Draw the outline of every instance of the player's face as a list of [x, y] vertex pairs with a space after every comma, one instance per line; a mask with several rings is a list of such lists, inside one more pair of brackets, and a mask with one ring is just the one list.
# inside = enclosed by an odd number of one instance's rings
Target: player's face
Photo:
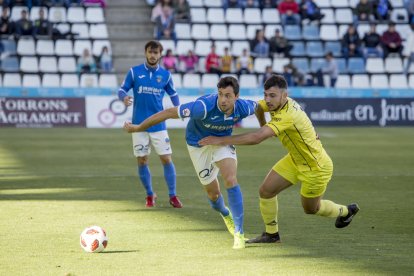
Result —
[[229, 115], [233, 112], [234, 105], [236, 100], [238, 99], [238, 95], [236, 96], [234, 92], [233, 86], [229, 86], [225, 88], [219, 88], [218, 93], [218, 103], [221, 111]]
[[161, 52], [159, 48], [147, 48], [146, 53], [146, 60], [148, 65], [151, 66], [156, 66], [158, 63], [161, 57]]
[[287, 99], [287, 92], [284, 90], [280, 89], [276, 87], [272, 87], [267, 90], [265, 90], [264, 95], [264, 99], [270, 111], [275, 111], [279, 109], [286, 103]]

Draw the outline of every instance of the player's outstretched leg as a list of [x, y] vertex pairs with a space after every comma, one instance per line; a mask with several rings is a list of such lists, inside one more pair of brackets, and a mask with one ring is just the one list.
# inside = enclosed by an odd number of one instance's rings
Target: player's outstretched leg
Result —
[[278, 205], [277, 196], [276, 196], [272, 198], [264, 198], [260, 197], [259, 202], [260, 200], [260, 209], [263, 220], [265, 224], [265, 231], [259, 236], [255, 238], [248, 240], [247, 243], [281, 243], [280, 237], [278, 231], [278, 222], [277, 218], [278, 210]]
[[182, 208], [183, 206], [181, 202], [177, 196], [176, 195], [176, 172], [175, 167], [173, 162], [169, 162], [169, 163], [163, 165], [164, 169], [164, 177], [168, 187], [170, 200], [169, 201], [170, 205], [175, 208]]
[[352, 221], [353, 217], [357, 214], [360, 209], [358, 205], [359, 204], [354, 203], [347, 206], [348, 212], [349, 213], [345, 216], [338, 216], [336, 220], [335, 226], [338, 228], [343, 228], [349, 225]]
[[244, 213], [242, 193], [239, 185], [238, 184], [228, 189], [227, 188], [229, 205], [233, 218], [235, 227], [234, 234], [234, 240], [233, 249], [240, 249], [245, 248], [245, 242], [243, 228], [243, 221]]

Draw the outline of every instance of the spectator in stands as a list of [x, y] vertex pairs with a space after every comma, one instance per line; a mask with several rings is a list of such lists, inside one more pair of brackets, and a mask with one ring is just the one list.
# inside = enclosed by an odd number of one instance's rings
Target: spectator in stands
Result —
[[220, 67], [220, 58], [216, 53], [216, 46], [213, 44], [211, 47], [211, 52], [207, 55], [206, 60], [205, 67], [206, 65], [206, 72], [209, 73], [215, 73], [220, 75], [222, 73]]
[[271, 38], [269, 42], [270, 48], [270, 52], [272, 55], [275, 54], [282, 54], [286, 57], [290, 57], [290, 51], [292, 50], [293, 46], [294, 45], [289, 44], [289, 41], [281, 34], [279, 29], [275, 29], [275, 35]]
[[79, 74], [84, 73], [92, 73], [96, 72], [96, 64], [94, 59], [87, 48], [85, 48], [83, 52], [83, 54], [78, 60], [77, 71]]
[[104, 0], [82, 0], [82, 5], [88, 6], [92, 6], [90, 5], [96, 6], [96, 5], [101, 7], [102, 8], [106, 8], [106, 1]]
[[332, 52], [328, 52], [325, 56], [326, 61], [324, 65], [321, 69], [322, 73], [325, 74], [329, 75], [330, 79], [330, 87], [334, 88], [338, 77], [338, 67], [337, 62]]
[[224, 49], [224, 54], [221, 58], [221, 69], [222, 73], [230, 73], [232, 68], [233, 59], [230, 53], [229, 54], [229, 49], [230, 48], [226, 47]]
[[273, 75], [274, 73], [272, 69], [272, 66], [266, 66], [265, 71], [262, 76], [261, 78], [261, 82], [263, 86], [265, 82], [265, 81]]
[[241, 2], [241, 6], [244, 8], [259, 8], [260, 6], [259, 1], [257, 0], [242, 0]]
[[300, 18], [299, 11], [300, 11], [298, 3], [295, 2], [295, 0], [283, 0], [279, 3], [278, 8], [279, 12], [281, 16], [281, 21], [283, 26], [288, 25], [296, 25], [300, 24]]
[[52, 25], [45, 17], [43, 8], [40, 8], [39, 11], [39, 18], [35, 20], [34, 27], [34, 33], [36, 37], [39, 36], [47, 36], [50, 38], [52, 35]]
[[256, 32], [255, 39], [251, 40], [250, 43], [250, 47], [252, 54], [256, 57], [268, 57], [269, 55], [270, 46], [268, 41], [267, 40], [264, 35], [264, 31], [260, 29], [259, 28]]
[[248, 53], [247, 49], [243, 49], [242, 54], [237, 60], [236, 66], [238, 74], [250, 74], [253, 70], [253, 61], [251, 57]]
[[277, 2], [279, 1], [275, 0], [259, 0], [260, 4], [260, 6], [262, 9], [269, 8], [269, 9], [272, 8], [277, 8]]
[[355, 24], [358, 24], [359, 21], [370, 21], [374, 20], [374, 15], [373, 10], [372, 3], [368, 2], [368, 0], [360, 0], [360, 1], [357, 5], [354, 10], [354, 20]]
[[396, 30], [395, 27], [395, 23], [391, 22], [388, 25], [388, 30], [384, 32], [381, 38], [382, 43], [384, 51], [384, 57], [386, 57], [391, 53], [396, 53], [400, 55], [401, 55], [403, 47], [402, 44], [402, 40], [399, 34]]
[[294, 86], [303, 86], [304, 84], [304, 74], [291, 62], [290, 62], [284, 66], [284, 70], [283, 74], [285, 77], [285, 75], [291, 78], [291, 85]]
[[177, 60], [175, 56], [173, 54], [171, 49], [169, 49], [166, 51], [166, 55], [163, 57], [162, 62], [164, 68], [172, 73], [178, 72], [177, 71]]
[[157, 37], [158, 40], [163, 39], [172, 40], [176, 41], [175, 25], [175, 21], [173, 13], [171, 7], [165, 4], [162, 8], [162, 14], [156, 18], [155, 23], [156, 23]]
[[315, 0], [302, 0], [300, 5], [301, 7], [301, 15], [303, 20], [316, 21], [314, 20], [318, 21], [321, 20], [324, 16], [324, 14], [322, 14], [320, 9], [314, 1]]
[[370, 27], [370, 31], [366, 33], [363, 39], [364, 45], [363, 51], [364, 57], [365, 59], [371, 56], [383, 58], [383, 50], [381, 46], [381, 37], [376, 31], [376, 25], [371, 23]]
[[414, 0], [409, 0], [407, 3], [407, 9], [409, 16], [409, 23], [412, 24], [414, 23]]
[[190, 8], [189, 3], [186, 1], [188, 0], [175, 0], [173, 5], [174, 11], [175, 20], [181, 22], [189, 22], [191, 21]]
[[163, 6], [170, 6], [168, 7], [172, 8], [172, 5], [171, 0], [157, 0], [157, 4], [153, 7], [151, 15], [151, 21], [154, 22], [155, 22], [157, 17], [162, 15], [163, 11]]
[[109, 52], [109, 50], [107, 46], [104, 46], [99, 57], [100, 68], [102, 72], [111, 72], [112, 70], [112, 58]]
[[231, 8], [241, 8], [241, 0], [223, 0], [223, 7], [224, 9]]
[[361, 45], [361, 41], [358, 34], [355, 29], [354, 25], [350, 25], [345, 35], [343, 36], [342, 41], [342, 51], [345, 58], [352, 57], [356, 57], [361, 56], [361, 51], [360, 47]]
[[11, 21], [10, 23], [9, 8], [7, 7], [3, 7], [3, 8], [0, 20], [0, 35], [8, 35], [12, 34], [13, 30], [12, 26], [13, 26]]
[[414, 62], [414, 23], [413, 23], [409, 26], [411, 26], [411, 32], [408, 37], [404, 49], [404, 56], [408, 57], [407, 58], [407, 61], [404, 72], [406, 74], [408, 74], [410, 70], [409, 71], [412, 62]]
[[185, 73], [192, 73], [196, 72], [196, 68], [198, 64], [198, 57], [195, 55], [194, 54], [192, 50], [189, 50], [187, 54], [187, 55], [180, 56], [180, 60], [184, 65], [184, 66]]
[[376, 19], [380, 21], [387, 20], [389, 20], [391, 12], [393, 8], [391, 4], [388, 0], [375, 0], [373, 4], [374, 14]]
[[21, 19], [16, 22], [16, 37], [19, 38], [20, 36], [29, 35], [33, 35], [33, 27], [32, 20], [31, 22], [28, 18], [28, 15], [26, 10], [22, 10], [21, 13]]

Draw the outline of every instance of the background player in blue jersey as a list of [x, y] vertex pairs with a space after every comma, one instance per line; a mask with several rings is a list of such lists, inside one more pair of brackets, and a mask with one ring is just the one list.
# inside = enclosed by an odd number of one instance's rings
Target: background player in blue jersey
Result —
[[[200, 181], [207, 193], [211, 206], [221, 214], [230, 233], [234, 235], [234, 249], [240, 249], [245, 247], [245, 243], [243, 231], [243, 215], [244, 215], [242, 194], [237, 179], [237, 160], [236, 151], [233, 146], [199, 146], [197, 141], [208, 136], [231, 136], [234, 125], [244, 118], [255, 113], [256, 103], [252, 101], [239, 99], [239, 85], [236, 79], [232, 77], [223, 77], [218, 84], [218, 94], [213, 94], [202, 96], [195, 101], [183, 104], [178, 107], [169, 108], [150, 117], [143, 122], [138, 124], [125, 123], [124, 128], [129, 132], [142, 131], [152, 126], [171, 118], [190, 118], [186, 128], [186, 140], [190, 156]], [[217, 177], [220, 170], [228, 195], [229, 210], [225, 205]]]
[[[149, 41], [145, 46], [146, 63], [131, 68], [118, 92], [119, 99], [123, 101], [126, 106], [132, 105], [132, 97], [126, 93], [131, 89], [133, 90], [133, 112], [132, 123], [139, 124], [147, 118], [163, 109], [162, 103], [165, 92], [169, 95], [174, 106], [179, 106], [179, 98], [173, 84], [172, 77], [169, 71], [162, 68], [158, 64], [162, 54], [163, 46], [157, 41]], [[155, 204], [156, 196], [152, 188], [151, 174], [148, 165], [148, 155], [151, 153], [151, 144], [159, 156], [164, 167], [164, 176], [169, 190], [170, 204], [176, 208], [181, 208], [182, 204], [176, 195], [176, 171], [171, 157], [172, 151], [168, 134], [165, 122], [160, 122], [147, 129], [132, 134], [133, 144], [133, 151], [138, 163], [138, 174], [147, 194], [146, 201], [146, 207], [153, 207]]]

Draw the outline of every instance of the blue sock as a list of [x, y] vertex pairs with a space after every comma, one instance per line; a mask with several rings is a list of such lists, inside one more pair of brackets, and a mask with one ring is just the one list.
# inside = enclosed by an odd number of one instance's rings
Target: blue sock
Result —
[[148, 165], [141, 165], [143, 166], [138, 166], [138, 174], [141, 181], [141, 182], [146, 190], [146, 192], [148, 196], [152, 196], [153, 195], [151, 179], [151, 174]]
[[238, 232], [243, 233], [243, 215], [244, 217], [243, 202], [242, 193], [239, 185], [237, 183], [237, 185], [229, 189], [227, 189], [228, 195], [229, 206], [233, 216], [233, 218], [235, 225], [235, 232]]
[[167, 164], [164, 164], [164, 177], [168, 187], [169, 192], [169, 196], [171, 197], [176, 195], [176, 174], [175, 167], [173, 162], [171, 162]]
[[220, 193], [220, 195], [216, 201], [212, 201], [211, 199], [208, 199], [210, 204], [212, 208], [219, 212], [224, 216], [228, 216], [229, 214], [229, 212], [224, 203], [224, 200], [222, 195]]

